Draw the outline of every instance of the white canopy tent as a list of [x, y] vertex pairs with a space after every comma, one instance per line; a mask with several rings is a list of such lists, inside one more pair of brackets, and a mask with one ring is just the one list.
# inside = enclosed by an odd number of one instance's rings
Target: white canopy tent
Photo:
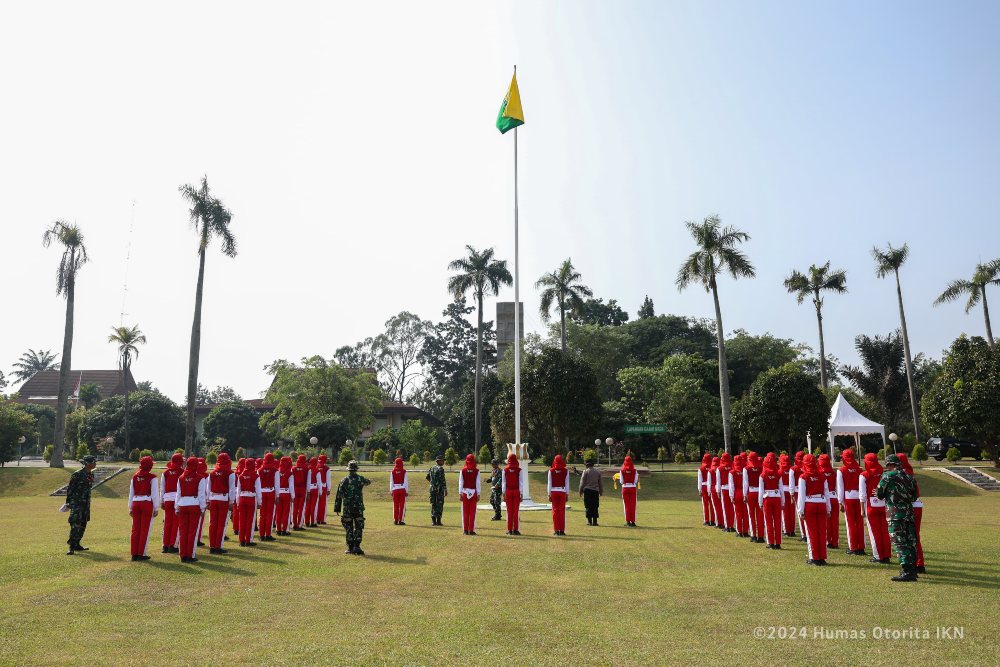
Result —
[[831, 459], [834, 459], [834, 435], [853, 435], [860, 453], [860, 435], [876, 433], [880, 434], [884, 445], [886, 440], [884, 425], [872, 421], [860, 414], [845, 398], [842, 393], [839, 393], [831, 410], [828, 437]]

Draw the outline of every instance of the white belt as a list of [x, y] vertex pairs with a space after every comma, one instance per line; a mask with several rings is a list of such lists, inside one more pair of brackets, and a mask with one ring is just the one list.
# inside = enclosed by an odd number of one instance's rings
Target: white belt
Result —
[[469, 499], [472, 499], [476, 494], [476, 493], [475, 489], [463, 489], [462, 493]]
[[833, 500], [833, 499], [837, 499], [837, 496], [835, 492], [827, 492], [826, 497]]
[[163, 502], [174, 502], [177, 498], [177, 491], [173, 492], [165, 492], [163, 495]]
[[874, 497], [868, 498], [870, 507], [885, 507], [885, 501]]
[[710, 486], [711, 484], [711, 482], [703, 482], [702, 481], [701, 486]]
[[132, 501], [133, 502], [147, 501], [151, 501], [152, 497], [148, 495], [144, 496], [133, 496]]
[[569, 493], [569, 488], [567, 487], [552, 487], [551, 492], [556, 492]]
[[634, 488], [636, 487], [636, 483], [622, 483], [622, 488]]
[[256, 492], [252, 492], [242, 491], [239, 493], [240, 497], [251, 497], [255, 498], [256, 496]]
[[825, 496], [822, 494], [814, 494], [812, 495], [806, 495], [805, 500], [807, 502], [825, 502]]
[[200, 504], [198, 497], [194, 496], [181, 496], [176, 502], [176, 506], [180, 507], [183, 506], [199, 506]]
[[276, 490], [272, 487], [268, 487], [266, 488], [262, 488], [261, 491], [263, 493], [272, 493]]
[[307, 490], [311, 491], [316, 490], [318, 489], [317, 485], [313, 484], [307, 486]]
[[229, 494], [223, 493], [209, 493], [209, 499], [213, 501], [229, 501]]
[[780, 490], [764, 490], [764, 498], [780, 498], [781, 492]]
[[922, 502], [922, 499], [919, 498], [912, 502], [912, 507], [917, 508], [921, 508], [924, 506]]
[[390, 489], [390, 491], [402, 490], [406, 490], [406, 486], [401, 484], [391, 484]]
[[278, 491], [279, 494], [283, 494], [287, 495], [291, 493], [291, 489], [289, 488], [279, 488]]
[[856, 500], [860, 498], [858, 490], [848, 490], [844, 492], [844, 498], [849, 499]]
[[751, 494], [755, 494], [759, 493], [759, 487], [757, 486], [749, 486], [747, 491], [747, 495]]

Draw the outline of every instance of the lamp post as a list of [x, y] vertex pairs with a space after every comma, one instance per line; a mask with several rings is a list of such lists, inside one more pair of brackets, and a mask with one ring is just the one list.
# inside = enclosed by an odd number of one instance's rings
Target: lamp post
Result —
[[613, 465], [612, 463], [611, 456], [612, 452], [611, 451], [612, 445], [614, 444], [614, 440], [611, 436], [605, 439], [605, 443], [608, 447], [609, 451], [609, 467]]
[[599, 455], [602, 442], [600, 438], [596, 438], [598, 439], [595, 439], [595, 450], [597, 454], [598, 458], [598, 464], [599, 462]]
[[898, 435], [895, 433], [890, 433], [888, 437], [892, 444], [893, 449], [893, 453], [896, 454], [897, 453], [896, 448], [896, 443], [898, 439]]
[[18, 438], [18, 452], [19, 454], [17, 463], [17, 467], [19, 467], [21, 456], [22, 458], [22, 449], [23, 445], [26, 441], [25, 435]]
[[352, 459], [357, 459], [355, 450], [354, 449], [354, 442], [350, 439], [345, 440], [345, 445], [350, 449]]

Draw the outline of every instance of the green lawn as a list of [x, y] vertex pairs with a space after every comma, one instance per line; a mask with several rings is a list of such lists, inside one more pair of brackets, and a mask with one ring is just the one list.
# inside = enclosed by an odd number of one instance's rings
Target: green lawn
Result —
[[[343, 556], [342, 530], [333, 524], [272, 543], [182, 565], [177, 557], [155, 553], [148, 563], [128, 561], [127, 474], [96, 490], [86, 554], [65, 557], [66, 516], [55, 511], [61, 501], [45, 495], [67, 479], [63, 470], [5, 468], [0, 475], [0, 664], [502, 664], [727, 664], [736, 667], [759, 664], [1000, 664], [996, 635], [1000, 581], [995, 559], [1000, 547], [1000, 495], [980, 492], [937, 472], [918, 472], [925, 499], [924, 540], [930, 573], [917, 584], [892, 584], [888, 579], [896, 570], [836, 553], [827, 568], [806, 567], [804, 544], [795, 542], [779, 553], [701, 526], [700, 506], [693, 497], [693, 472], [658, 474], [642, 480], [637, 530], [623, 527], [619, 501], [605, 497], [601, 527], [588, 528], [578, 501], [568, 515], [568, 538], [552, 538], [548, 513], [525, 513], [521, 538], [510, 538], [482, 511], [478, 538], [462, 536], [456, 504], [448, 502], [442, 528], [430, 527], [425, 482], [414, 473], [407, 527], [392, 526], [385, 473], [372, 473], [364, 558]], [[964, 640], [812, 640], [813, 628], [871, 630], [875, 626], [899, 629], [963, 626]], [[754, 640], [756, 626], [806, 626], [808, 640]], [[532, 490], [539, 497], [543, 476], [535, 474]]]

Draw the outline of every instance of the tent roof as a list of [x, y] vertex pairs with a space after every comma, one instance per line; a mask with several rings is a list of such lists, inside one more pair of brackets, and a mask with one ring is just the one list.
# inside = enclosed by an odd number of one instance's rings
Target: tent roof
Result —
[[884, 426], [868, 419], [859, 413], [845, 398], [841, 392], [832, 406], [829, 423], [829, 430], [831, 435], [846, 434], [861, 434], [874, 433], [885, 434]]

